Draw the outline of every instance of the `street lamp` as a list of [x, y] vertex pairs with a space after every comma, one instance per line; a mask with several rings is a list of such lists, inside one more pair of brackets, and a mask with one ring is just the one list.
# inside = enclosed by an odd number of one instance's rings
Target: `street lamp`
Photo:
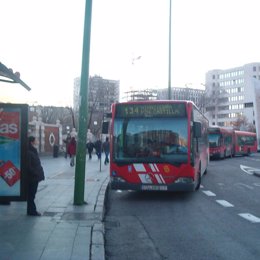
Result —
[[75, 173], [74, 198], [74, 205], [82, 205], [85, 203], [84, 200], [85, 178], [86, 152], [87, 122], [87, 114], [88, 110], [87, 103], [88, 92], [89, 82], [89, 70], [90, 48], [91, 25], [92, 9], [92, 0], [86, 0], [85, 9], [84, 29], [83, 38], [82, 63], [81, 71], [80, 96], [79, 119], [79, 126], [77, 146], [77, 151]]
[[132, 58], [132, 65], [134, 65], [136, 60], [140, 60], [142, 57], [143, 56], [139, 56], [135, 58]]
[[96, 137], [97, 130], [97, 126], [98, 122], [96, 121], [93, 122], [94, 126], [94, 133]]
[[170, 101], [172, 96], [171, 89], [171, 8], [172, 10], [171, 6], [171, 2], [173, 1], [170, 0], [170, 4], [169, 19], [169, 66], [168, 70], [169, 68], [168, 74], [169, 72], [168, 79], [168, 98]]

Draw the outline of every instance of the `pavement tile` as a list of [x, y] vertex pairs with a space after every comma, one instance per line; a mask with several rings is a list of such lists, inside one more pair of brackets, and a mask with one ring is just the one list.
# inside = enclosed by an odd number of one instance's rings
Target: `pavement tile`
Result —
[[96, 259], [100, 260], [105, 259], [104, 242], [103, 214], [106, 189], [109, 177], [108, 174], [109, 167], [103, 167], [100, 172], [99, 160], [95, 159], [86, 162], [85, 185], [85, 200], [87, 204], [80, 206], [73, 205], [75, 168], [69, 167], [69, 161], [64, 158], [41, 157], [42, 164], [46, 175], [46, 180], [40, 183], [38, 189], [36, 196], [36, 203], [38, 211], [44, 214], [40, 217], [31, 217], [26, 215], [27, 202], [11, 202], [11, 205], [0, 205], [0, 228], [1, 232], [0, 241], [0, 259], [23, 260], [33, 259], [34, 260], [50, 260], [54, 259], [63, 260], [75, 260], [88, 259], [92, 260]]

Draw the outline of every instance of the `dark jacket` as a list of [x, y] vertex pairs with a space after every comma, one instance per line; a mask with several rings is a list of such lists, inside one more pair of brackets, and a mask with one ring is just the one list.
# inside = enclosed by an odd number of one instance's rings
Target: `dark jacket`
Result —
[[88, 150], [89, 154], [90, 153], [92, 152], [94, 148], [94, 144], [90, 141], [89, 141], [86, 146]]
[[102, 145], [102, 144], [100, 140], [97, 140], [95, 143], [95, 148], [97, 153], [100, 153], [101, 152], [101, 148], [103, 147], [101, 147]]
[[45, 179], [44, 173], [37, 150], [37, 149], [30, 144], [29, 143], [28, 156], [28, 173], [29, 181], [34, 182], [32, 181], [37, 181], [39, 182]]
[[105, 141], [103, 144], [103, 149], [105, 153], [109, 153], [110, 148], [110, 144], [109, 141]]

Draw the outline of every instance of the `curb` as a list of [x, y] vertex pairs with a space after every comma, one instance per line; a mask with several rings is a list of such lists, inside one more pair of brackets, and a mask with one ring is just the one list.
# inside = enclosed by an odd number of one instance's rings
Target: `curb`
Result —
[[98, 221], [93, 225], [91, 233], [90, 255], [90, 260], [105, 260], [105, 244], [104, 237], [105, 233], [103, 219], [104, 219], [105, 211], [105, 203], [108, 186], [109, 181], [109, 177], [107, 177], [103, 183], [100, 189], [94, 211], [96, 213], [99, 215]]

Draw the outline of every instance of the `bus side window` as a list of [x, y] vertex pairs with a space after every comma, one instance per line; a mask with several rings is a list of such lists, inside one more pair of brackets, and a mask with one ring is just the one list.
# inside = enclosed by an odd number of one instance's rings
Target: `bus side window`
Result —
[[202, 135], [202, 126], [200, 122], [194, 122], [194, 127], [193, 125], [194, 129], [194, 137], [196, 138], [200, 138]]

